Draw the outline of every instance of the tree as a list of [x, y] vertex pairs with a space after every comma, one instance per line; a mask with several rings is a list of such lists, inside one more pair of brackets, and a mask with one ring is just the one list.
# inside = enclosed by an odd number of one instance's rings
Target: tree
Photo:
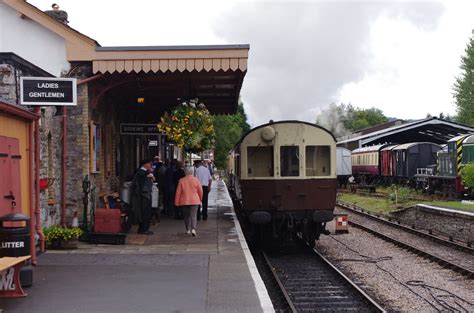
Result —
[[469, 42], [465, 50], [465, 55], [461, 57], [461, 63], [460, 67], [462, 71], [460, 76], [457, 77], [453, 88], [454, 92], [455, 104], [457, 108], [457, 112], [456, 121], [463, 124], [474, 126], [474, 37], [471, 37]]
[[242, 103], [239, 99], [239, 105], [236, 114], [230, 115], [218, 115], [214, 116], [214, 126], [216, 134], [216, 141], [214, 155], [214, 162], [217, 167], [222, 169], [226, 167], [226, 161], [228, 153], [241, 137], [245, 133], [250, 130], [250, 126], [247, 122], [247, 117]]

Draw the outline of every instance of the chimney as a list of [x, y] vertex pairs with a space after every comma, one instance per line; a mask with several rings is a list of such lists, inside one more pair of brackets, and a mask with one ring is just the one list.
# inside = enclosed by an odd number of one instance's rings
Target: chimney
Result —
[[45, 13], [51, 17], [57, 20], [62, 23], [67, 25], [69, 21], [67, 20], [68, 16], [67, 12], [60, 10], [59, 11], [59, 6], [55, 3], [51, 5], [53, 10], [48, 10], [43, 13]]

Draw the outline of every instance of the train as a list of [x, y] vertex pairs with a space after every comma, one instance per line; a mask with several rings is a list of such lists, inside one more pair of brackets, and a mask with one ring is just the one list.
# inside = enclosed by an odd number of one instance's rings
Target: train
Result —
[[352, 170], [352, 175], [356, 177], [358, 183], [365, 185], [381, 185], [400, 184], [430, 193], [441, 192], [445, 197], [454, 198], [470, 192], [464, 185], [462, 178], [462, 169], [465, 164], [474, 162], [474, 134], [464, 134], [451, 139], [443, 145], [429, 142], [415, 142], [400, 144], [382, 144], [358, 148], [351, 152]]
[[321, 234], [328, 234], [326, 223], [333, 220], [337, 186], [336, 167], [336, 140], [332, 133], [320, 126], [302, 121], [287, 120], [267, 123], [254, 128], [244, 135], [229, 153], [227, 161], [228, 187], [236, 208], [236, 212], [250, 237], [254, 242], [281, 244], [297, 236], [303, 238], [312, 247]]

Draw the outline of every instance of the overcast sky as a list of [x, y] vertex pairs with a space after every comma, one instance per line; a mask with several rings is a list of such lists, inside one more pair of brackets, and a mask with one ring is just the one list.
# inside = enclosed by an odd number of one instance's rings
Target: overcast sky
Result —
[[149, 1], [29, 0], [34, 5], [45, 11], [55, 1], [69, 14], [70, 26], [95, 39], [103, 46], [146, 45], [250, 44], [249, 65], [241, 93], [250, 124], [256, 126], [269, 120], [298, 119], [313, 122], [320, 110], [332, 103], [350, 103], [359, 108], [377, 107], [387, 116], [408, 119], [424, 118], [426, 114], [455, 113], [452, 95], [453, 80], [459, 73], [460, 59], [474, 28], [474, 0], [406, 1], [375, 0], [371, 1], [287, 1], [199, 0]]

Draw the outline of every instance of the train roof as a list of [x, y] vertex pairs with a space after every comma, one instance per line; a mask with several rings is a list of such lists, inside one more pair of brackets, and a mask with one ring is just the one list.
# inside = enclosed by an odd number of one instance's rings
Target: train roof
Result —
[[392, 150], [399, 145], [390, 145], [388, 146], [387, 146], [381, 149], [380, 151], [385, 151]]
[[474, 144], [474, 135], [472, 134], [470, 135], [468, 135], [463, 141], [464, 144]]
[[441, 148], [440, 145], [434, 143], [428, 142], [414, 142], [412, 143], [408, 143], [399, 145], [393, 148], [395, 149], [392, 150], [401, 150], [408, 149], [414, 146], [424, 144], [434, 145]]
[[470, 135], [471, 134], [461, 134], [463, 135], [459, 135], [452, 138], [447, 141], [450, 142], [461, 140]]
[[334, 135], [329, 131], [323, 127], [316, 124], [311, 123], [303, 121], [293, 120], [283, 120], [281, 121], [270, 121], [269, 123], [263, 124], [251, 129], [241, 137], [232, 150], [234, 150], [240, 145], [247, 135], [248, 135], [258, 129], [268, 126], [278, 124], [294, 123], [295, 124], [303, 124], [317, 128], [318, 128], [328, 133], [334, 140], [336, 143], [336, 139]]
[[386, 146], [386, 144], [379, 144], [381, 145], [377, 145], [365, 147], [359, 148], [352, 151], [354, 153], [362, 153], [369, 152], [378, 151], [382, 148]]

